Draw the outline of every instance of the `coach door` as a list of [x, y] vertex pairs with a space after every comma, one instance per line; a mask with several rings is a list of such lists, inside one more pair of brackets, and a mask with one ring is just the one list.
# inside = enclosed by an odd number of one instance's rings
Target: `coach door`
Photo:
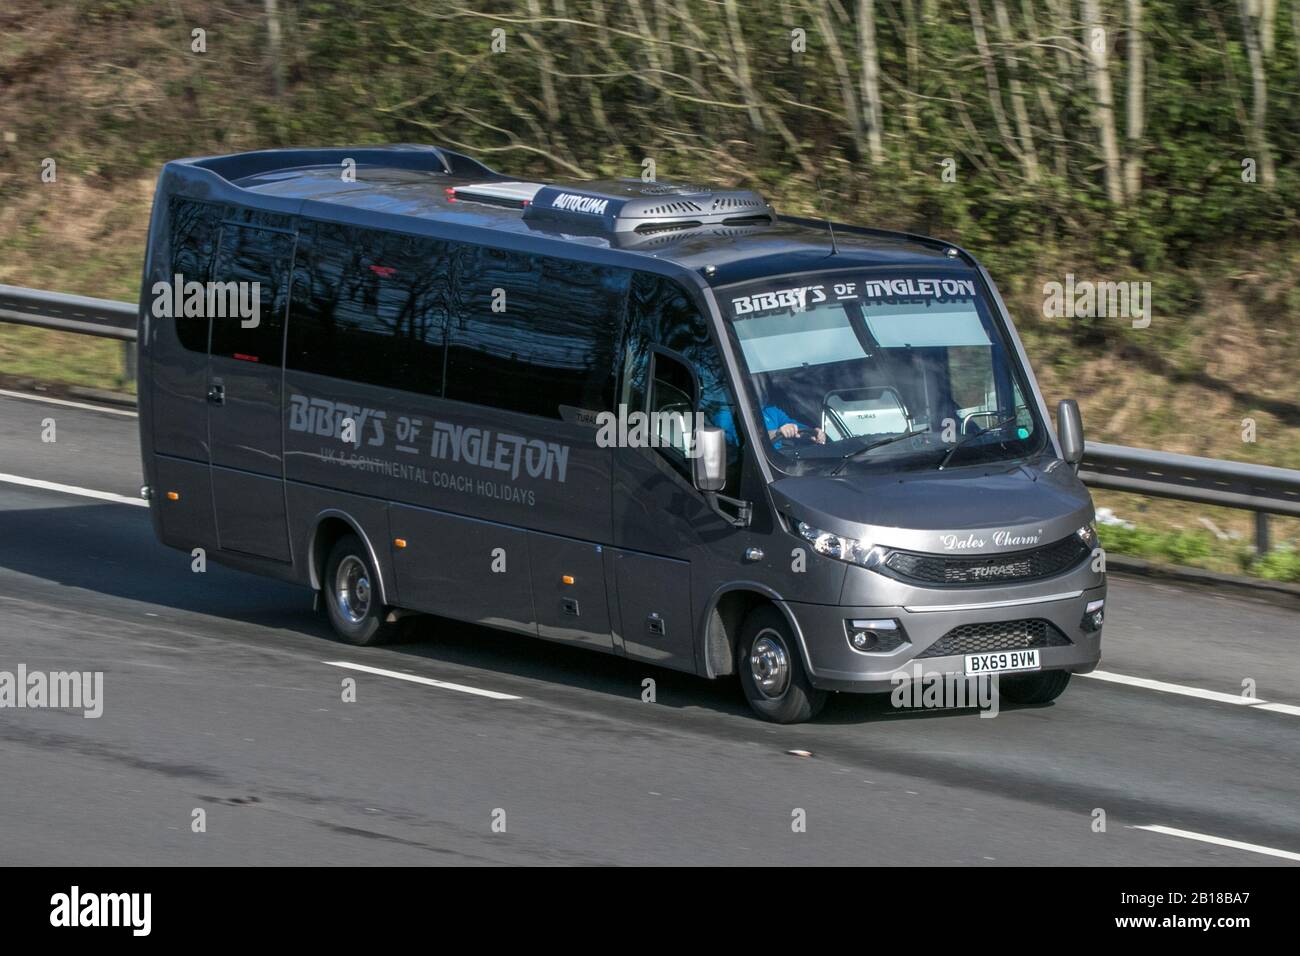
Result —
[[[621, 622], [620, 635], [625, 654], [681, 670], [695, 670], [696, 633], [694, 623], [707, 592], [694, 594], [692, 556], [713, 561], [713, 543], [731, 538], [735, 533], [712, 512], [691, 481], [692, 462], [687, 458], [683, 435], [671, 432], [656, 435], [658, 447], [620, 447], [615, 450], [613, 576]], [[673, 282], [658, 276], [636, 274], [632, 284], [620, 403], [631, 409], [670, 415], [699, 412], [710, 426], [735, 419], [720, 359], [703, 319], [687, 294]], [[739, 445], [733, 428], [728, 440], [729, 472], [738, 475]]]
[[[212, 490], [219, 548], [284, 561], [290, 560], [284, 488], [281, 405], [284, 327], [295, 234], [263, 222], [224, 222], [213, 275], [211, 322], [207, 393]], [[267, 217], [281, 224], [282, 217]]]

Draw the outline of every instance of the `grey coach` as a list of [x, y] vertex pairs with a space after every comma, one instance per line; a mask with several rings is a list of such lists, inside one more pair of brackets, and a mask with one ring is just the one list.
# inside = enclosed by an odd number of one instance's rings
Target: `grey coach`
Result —
[[166, 544], [318, 589], [339, 636], [358, 645], [380, 642], [405, 613], [430, 613], [570, 643], [708, 677], [737, 674], [755, 712], [777, 722], [808, 720], [832, 691], [887, 692], [896, 673], [999, 674], [1004, 698], [1045, 703], [1099, 661], [1105, 582], [1089, 495], [1075, 474], [1084, 444], [1077, 406], [1061, 402], [1057, 434], [995, 285], [970, 254], [929, 238], [783, 217], [752, 191], [629, 180], [551, 184], [510, 180], [465, 156], [430, 146], [384, 148], [281, 150], [169, 162], [161, 172], [151, 222], [139, 324], [140, 423], [147, 494], [157, 535]]

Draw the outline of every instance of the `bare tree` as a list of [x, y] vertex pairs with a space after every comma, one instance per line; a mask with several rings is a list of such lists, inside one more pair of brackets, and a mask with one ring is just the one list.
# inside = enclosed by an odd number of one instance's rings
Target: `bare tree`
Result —
[[1057, 63], [1059, 77], [1071, 87], [1077, 86], [1077, 80], [1082, 79], [1079, 75], [1079, 58], [1074, 55], [1064, 40], [1073, 33], [1073, 23], [1070, 13], [1070, 0], [1047, 0], [1048, 13], [1054, 38], [1052, 45]]
[[1300, 2], [1292, 6], [1292, 23], [1294, 43], [1297, 59], [1297, 67], [1300, 68]]
[[[1035, 90], [1039, 104], [1048, 121], [1054, 146], [1053, 168], [1057, 177], [1063, 180], [1068, 176], [1068, 146], [1058, 106], [1052, 94], [1052, 86], [1062, 86], [1064, 98], [1068, 101], [1072, 86], [1069, 72], [1057, 71], [1054, 76], [1043, 49], [1047, 42], [1040, 30], [1034, 10], [1034, 0], [1021, 0], [1021, 9], [1029, 41], [1029, 52], [1033, 73], [1037, 78]], [[1049, 19], [1053, 13], [1049, 10]]]
[[1259, 5], [1260, 29], [1260, 38], [1263, 54], [1266, 59], [1272, 57], [1275, 49], [1275, 36], [1277, 9], [1277, 0], [1260, 0]]
[[[560, 116], [560, 106], [554, 83], [555, 68], [553, 59], [548, 46], [541, 42], [529, 31], [524, 31], [522, 35], [525, 43], [536, 54], [539, 67], [539, 78], [544, 114], [548, 123], [552, 129], [558, 129]], [[528, 12], [533, 21], [541, 21], [542, 15], [539, 0], [528, 0]]]
[[866, 131], [871, 160], [874, 165], [880, 165], [884, 158], [882, 136], [883, 114], [881, 98], [879, 61], [875, 29], [875, 11], [874, 0], [859, 0], [858, 8], [860, 53], [862, 69], [862, 82]]
[[1004, 60], [1008, 72], [1012, 106], [1026, 179], [1031, 185], [1039, 182], [1039, 166], [1032, 128], [1026, 104], [1023, 84], [1020, 77], [1019, 56], [1016, 50], [1016, 39], [1006, 5], [1005, 0], [993, 0], [996, 21], [1003, 49]]
[[1265, 124], [1267, 107], [1267, 79], [1258, 23], [1252, 8], [1259, 6], [1250, 0], [1240, 0], [1240, 7], [1243, 35], [1252, 81], [1252, 100], [1247, 134], [1253, 150], [1258, 153], [1258, 163], [1261, 183], [1268, 189], [1272, 189], [1275, 183], [1275, 172]]
[[736, 0], [724, 0], [725, 13], [732, 46], [736, 60], [736, 75], [742, 94], [745, 98], [750, 121], [756, 131], [763, 132], [765, 128], [761, 103], [753, 82], [747, 47], [741, 26]]
[[920, 81], [922, 48], [920, 34], [920, 0], [902, 0], [907, 70], [907, 85], [904, 112], [904, 117], [910, 137], [919, 137], [921, 130], [919, 114], [919, 100], [917, 92]]
[[1107, 34], [1103, 25], [1098, 0], [1081, 0], [1081, 13], [1085, 32], [1084, 43], [1090, 81], [1093, 92], [1093, 120], [1099, 134], [1107, 196], [1111, 203], [1118, 205], [1123, 203], [1124, 197], [1113, 103], [1113, 97], [1109, 65]]
[[285, 85], [282, 49], [282, 26], [278, 0], [264, 0], [264, 5], [267, 25], [268, 51], [271, 71], [273, 95], [277, 100], [282, 97]]
[[1127, 155], [1125, 165], [1125, 191], [1130, 202], [1136, 201], [1141, 191], [1143, 137], [1144, 133], [1144, 50], [1141, 0], [1128, 0], [1128, 58], [1127, 91]]
[[980, 0], [968, 0], [972, 29], [976, 46], [985, 75], [989, 107], [996, 127], [1003, 144], [1010, 153], [1023, 163], [1024, 159], [1023, 151], [1013, 134], [1005, 112], [997, 69], [987, 37]]
[[855, 157], [860, 154], [864, 130], [864, 113], [859, 109], [857, 96], [848, 61], [841, 46], [826, 0], [813, 0], [812, 12], [824, 42], [839, 84], [845, 119], [852, 137], [852, 149]]

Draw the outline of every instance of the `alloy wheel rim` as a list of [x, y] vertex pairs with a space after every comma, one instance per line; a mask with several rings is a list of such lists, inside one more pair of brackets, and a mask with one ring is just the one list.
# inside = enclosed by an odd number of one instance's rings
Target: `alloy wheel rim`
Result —
[[345, 620], [353, 624], [360, 624], [369, 613], [372, 594], [368, 571], [364, 562], [354, 555], [348, 555], [339, 564], [335, 578], [335, 600], [337, 608]]
[[788, 652], [782, 639], [773, 631], [766, 631], [761, 633], [752, 645], [749, 660], [752, 680], [759, 693], [769, 699], [775, 700], [783, 697], [789, 687], [792, 671]]

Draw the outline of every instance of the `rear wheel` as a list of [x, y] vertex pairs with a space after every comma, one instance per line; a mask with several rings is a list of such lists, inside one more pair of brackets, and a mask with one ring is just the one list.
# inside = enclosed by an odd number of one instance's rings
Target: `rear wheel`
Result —
[[737, 662], [742, 686], [749, 704], [757, 714], [767, 720], [779, 723], [795, 723], [812, 719], [823, 708], [828, 692], [816, 690], [807, 678], [791, 628], [779, 611], [771, 607], [759, 607], [749, 614], [742, 627], [738, 649]]
[[393, 635], [394, 625], [385, 620], [390, 609], [381, 604], [375, 584], [377, 578], [362, 541], [355, 534], [345, 534], [334, 544], [326, 560], [322, 583], [328, 616], [334, 629], [341, 639], [350, 644], [365, 646], [381, 643]]
[[1031, 674], [999, 677], [999, 695], [1014, 704], [1040, 704], [1052, 701], [1064, 691], [1070, 680], [1070, 671], [1048, 671]]

